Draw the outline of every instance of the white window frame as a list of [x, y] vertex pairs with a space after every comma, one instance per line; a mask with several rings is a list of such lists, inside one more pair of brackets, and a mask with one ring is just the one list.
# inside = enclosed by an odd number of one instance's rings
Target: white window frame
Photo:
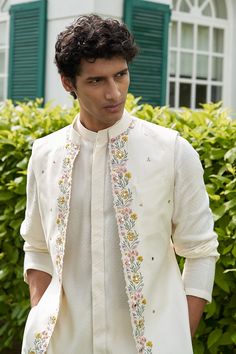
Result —
[[[215, 17], [202, 16], [200, 12], [196, 10], [196, 13], [192, 14], [176, 11], [172, 9], [172, 14], [171, 21], [177, 23], [177, 43], [180, 43], [180, 25], [184, 23], [193, 25], [194, 31], [194, 47], [192, 51], [187, 48], [186, 52], [193, 53], [193, 78], [189, 79], [183, 78], [180, 77], [180, 53], [185, 51], [180, 47], [172, 47], [171, 42], [171, 29], [172, 25], [170, 24], [169, 60], [169, 65], [170, 63], [171, 50], [174, 50], [177, 54], [176, 76], [175, 77], [168, 75], [167, 96], [167, 103], [169, 104], [170, 83], [175, 81], [175, 99], [174, 108], [179, 108], [180, 94], [180, 83], [183, 82], [192, 84], [190, 108], [195, 109], [196, 89], [197, 84], [207, 85], [207, 95], [206, 102], [211, 102], [211, 92], [210, 87], [218, 85], [222, 87], [222, 97], [223, 103], [227, 105], [230, 103], [229, 92], [230, 88], [229, 84], [230, 80], [230, 71], [232, 63], [232, 50], [230, 46], [231, 41], [229, 40], [230, 34], [230, 23], [229, 19], [230, 15], [230, 7], [228, 3], [229, 0], [225, 0], [225, 4], [227, 9], [228, 19], [222, 19]], [[211, 80], [200, 80], [196, 79], [196, 63], [197, 53], [201, 54], [207, 54], [211, 59], [212, 55], [223, 58], [223, 62], [222, 75], [223, 77], [221, 82], [214, 82], [214, 85]], [[211, 47], [208, 53], [201, 50], [201, 53], [196, 49], [197, 39], [197, 26], [203, 26], [209, 28], [210, 37], [209, 42]], [[212, 37], [213, 33], [213, 28], [222, 29], [224, 30], [224, 54], [214, 54], [211, 48], [213, 43]], [[212, 60], [209, 61], [208, 70], [211, 70]], [[214, 16], [214, 9], [213, 14]]]
[[0, 78], [3, 78], [4, 80], [3, 95], [3, 99], [6, 99], [7, 97], [8, 76], [8, 70], [9, 52], [9, 17], [8, 13], [1, 13], [0, 11], [0, 23], [5, 22], [6, 24], [6, 32], [5, 45], [0, 45], [0, 51], [5, 51], [5, 65], [4, 72], [2, 75], [0, 72]]

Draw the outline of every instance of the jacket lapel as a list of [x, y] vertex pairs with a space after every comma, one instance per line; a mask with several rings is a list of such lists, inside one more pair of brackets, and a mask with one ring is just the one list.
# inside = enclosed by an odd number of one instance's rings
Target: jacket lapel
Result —
[[62, 279], [63, 261], [65, 249], [66, 236], [70, 207], [70, 203], [72, 183], [72, 175], [74, 162], [80, 150], [80, 145], [76, 144], [70, 140], [69, 134], [67, 134], [67, 139], [65, 146], [65, 154], [62, 165], [62, 172], [58, 182], [59, 191], [59, 195], [57, 199], [57, 203], [58, 211], [56, 222], [58, 230], [58, 235], [56, 239], [56, 266], [59, 279], [60, 283], [62, 283]]
[[122, 260], [128, 298], [131, 320], [138, 353], [147, 354], [151, 354], [153, 344], [145, 336], [145, 324], [144, 313], [146, 305], [146, 300], [143, 295], [144, 280], [141, 270], [141, 265], [143, 258], [139, 251], [139, 235], [136, 224], [138, 217], [137, 213], [132, 208], [133, 197], [131, 188], [132, 180], [132, 176], [127, 167], [128, 161], [128, 142], [130, 129], [134, 128], [135, 123], [133, 120], [128, 129], [124, 132], [116, 137], [111, 139], [109, 144], [110, 158], [111, 179], [115, 212], [117, 221], [120, 240], [120, 248], [122, 256]]

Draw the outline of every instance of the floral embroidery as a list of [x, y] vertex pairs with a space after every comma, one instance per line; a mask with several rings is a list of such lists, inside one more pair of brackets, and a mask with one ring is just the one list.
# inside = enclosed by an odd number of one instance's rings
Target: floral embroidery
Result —
[[50, 316], [48, 324], [45, 330], [41, 332], [36, 333], [35, 335], [34, 344], [33, 348], [31, 348], [28, 350], [28, 354], [45, 354], [47, 349], [52, 332], [56, 322], [56, 316]]
[[124, 268], [127, 279], [127, 293], [129, 298], [129, 302], [131, 317], [133, 321], [134, 335], [136, 339], [138, 352], [141, 354], [152, 354], [152, 349], [153, 345], [151, 341], [148, 341], [144, 335], [145, 329], [144, 312], [147, 302], [142, 293], [144, 284], [143, 281], [143, 276], [140, 270], [141, 264], [143, 261], [143, 257], [138, 253], [139, 237], [135, 227], [138, 216], [131, 208], [131, 204], [133, 200], [132, 192], [129, 186], [130, 180], [133, 177], [126, 167], [128, 159], [127, 146], [129, 130], [134, 127], [134, 120], [128, 129], [122, 134], [116, 138], [112, 138], [110, 142], [111, 166], [111, 178], [113, 183], [114, 205], [116, 213], [120, 236], [120, 244]]
[[65, 244], [67, 224], [68, 219], [70, 198], [71, 192], [72, 174], [73, 164], [76, 157], [79, 152], [79, 146], [73, 143], [68, 140], [65, 146], [66, 150], [66, 155], [63, 161], [63, 172], [58, 182], [59, 190], [60, 190], [60, 194], [57, 200], [58, 212], [56, 221], [58, 228], [59, 234], [56, 239], [56, 265], [60, 281], [62, 280], [62, 276], [63, 260]]
[[[69, 207], [71, 191], [72, 177], [72, 172], [74, 161], [76, 157], [79, 152], [79, 146], [69, 141], [67, 136], [67, 142], [65, 146], [66, 152], [62, 167], [63, 171], [58, 183], [60, 193], [57, 200], [58, 212], [56, 222], [58, 228], [59, 234], [56, 239], [56, 265], [60, 283], [62, 280], [62, 276], [63, 260], [65, 244], [66, 236], [67, 224], [69, 212]], [[57, 318], [57, 314], [50, 317], [46, 329], [41, 332], [35, 333], [34, 346], [28, 350], [28, 354], [45, 354], [49, 344], [49, 342], [55, 326]]]

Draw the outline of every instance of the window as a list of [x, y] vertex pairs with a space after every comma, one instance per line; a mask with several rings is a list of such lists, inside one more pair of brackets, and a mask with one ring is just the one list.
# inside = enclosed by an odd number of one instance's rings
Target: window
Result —
[[16, 100], [24, 101], [25, 100], [44, 97], [45, 62], [46, 34], [46, 18], [47, 4], [46, 0], [40, 0], [38, 1], [30, 2], [14, 5], [10, 9], [11, 18], [10, 21], [10, 52], [8, 90], [8, 97], [15, 101]]
[[224, 84], [224, 62], [226, 50], [225, 47], [225, 38], [227, 31], [227, 10], [225, 0], [173, 0], [173, 6], [169, 52], [169, 106], [177, 108], [183, 106], [194, 108], [199, 108], [201, 103], [210, 102], [216, 102], [222, 100]]
[[0, 101], [2, 101], [6, 99], [7, 91], [7, 74], [8, 70], [7, 66], [8, 58], [7, 56], [8, 52], [8, 19], [2, 19], [2, 15], [1, 17], [0, 24], [0, 34], [1, 32], [0, 41]]
[[124, 19], [134, 36], [141, 52], [130, 66], [130, 73], [131, 79], [130, 92], [136, 96], [142, 96], [142, 101], [156, 106], [166, 104], [167, 63], [168, 43], [168, 34], [170, 15], [170, 9], [168, 5], [161, 4], [142, 0], [125, 0], [125, 10]]

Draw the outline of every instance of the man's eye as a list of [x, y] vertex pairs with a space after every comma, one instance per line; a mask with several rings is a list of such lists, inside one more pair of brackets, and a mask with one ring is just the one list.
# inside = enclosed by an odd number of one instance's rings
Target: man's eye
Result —
[[122, 73], [118, 73], [117, 76], [118, 77], [122, 77], [128, 74], [126, 73], [128, 72], [120, 72]]
[[92, 84], [96, 84], [102, 81], [101, 80], [101, 79], [98, 78], [96, 79], [89, 80], [89, 83]]

